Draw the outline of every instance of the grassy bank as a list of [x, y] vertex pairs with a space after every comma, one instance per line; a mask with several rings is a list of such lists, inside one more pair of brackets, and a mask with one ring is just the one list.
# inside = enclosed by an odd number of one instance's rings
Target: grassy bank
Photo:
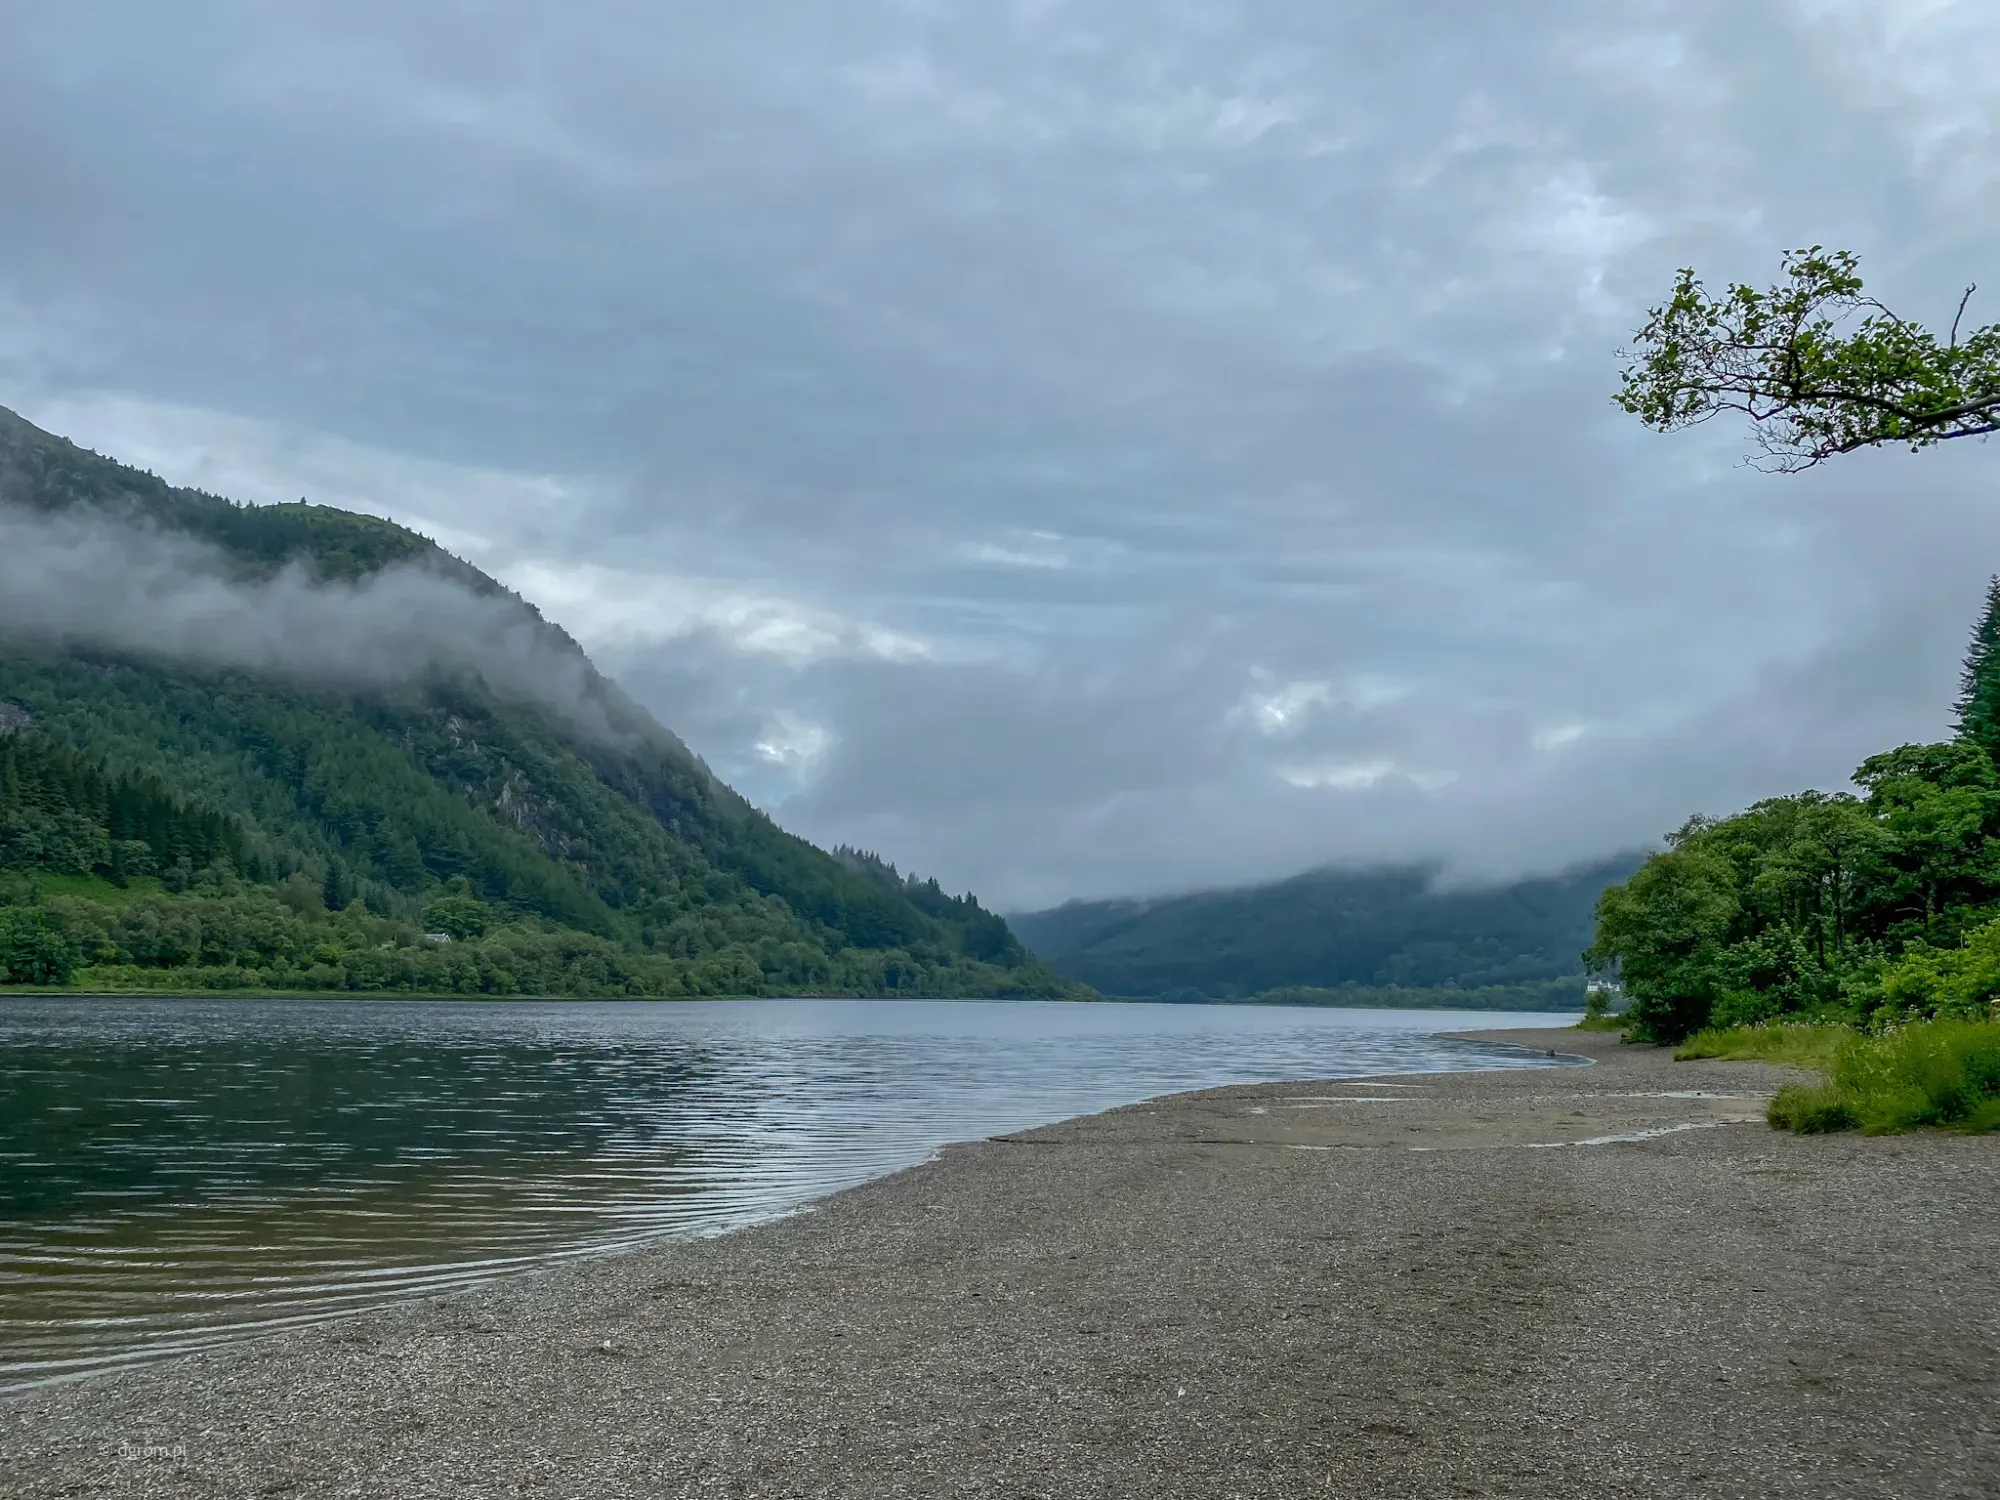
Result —
[[1691, 1038], [1674, 1053], [1677, 1060], [1711, 1059], [1768, 1061], [1777, 1064], [1824, 1071], [1830, 1068], [1842, 1043], [1859, 1034], [1846, 1025], [1804, 1024], [1768, 1024], [1704, 1030]]
[[1713, 1029], [1698, 1033], [1676, 1052], [1676, 1058], [1753, 1058], [1813, 1070], [1822, 1074], [1821, 1082], [1786, 1086], [1774, 1099], [1768, 1116], [1774, 1126], [1802, 1133], [1859, 1130], [1868, 1133], [1890, 1133], [1926, 1127], [1982, 1133], [2000, 1128], [2000, 1024], [1985, 1021], [1937, 1020], [1911, 1023], [1873, 1034], [1842, 1025], [1769, 1025]]

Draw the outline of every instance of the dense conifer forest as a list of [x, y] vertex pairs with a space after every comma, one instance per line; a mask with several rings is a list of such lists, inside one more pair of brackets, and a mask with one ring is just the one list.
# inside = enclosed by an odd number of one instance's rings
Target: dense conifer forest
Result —
[[854, 850], [837, 858], [788, 834], [720, 782], [686, 747], [592, 670], [573, 643], [496, 583], [416, 534], [377, 518], [306, 504], [241, 507], [89, 454], [0, 411], [0, 505], [18, 516], [87, 517], [135, 534], [211, 547], [233, 580], [269, 579], [287, 568], [316, 587], [412, 568], [510, 613], [582, 686], [584, 716], [473, 670], [441, 670], [374, 686], [52, 637], [29, 626], [0, 633], [0, 981], [134, 989], [315, 989], [489, 994], [696, 995], [797, 993], [1061, 996], [1082, 993], [1029, 956], [995, 914]]

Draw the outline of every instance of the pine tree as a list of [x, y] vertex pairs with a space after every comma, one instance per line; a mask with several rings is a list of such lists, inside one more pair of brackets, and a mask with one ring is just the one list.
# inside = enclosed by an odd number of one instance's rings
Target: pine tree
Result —
[[328, 860], [322, 884], [322, 903], [328, 911], [343, 911], [356, 895], [354, 880], [344, 863], [337, 854]]
[[1961, 691], [1956, 706], [1958, 733], [2000, 759], [2000, 575], [1991, 579], [1982, 616], [1973, 633], [1961, 678]]

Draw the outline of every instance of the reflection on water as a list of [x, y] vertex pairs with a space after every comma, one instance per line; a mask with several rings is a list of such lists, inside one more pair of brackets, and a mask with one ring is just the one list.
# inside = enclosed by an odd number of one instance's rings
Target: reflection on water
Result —
[[1562, 1022], [1571, 1018], [1248, 1007], [911, 1002], [517, 1002], [0, 1000], [0, 1387], [81, 1372], [488, 1278], [505, 1270], [671, 1234], [715, 1233], [783, 1213], [812, 1198], [925, 1159], [942, 1143], [1000, 1133], [1166, 1092], [1244, 1081], [1544, 1063], [1536, 1053], [1435, 1039], [1438, 1028]]

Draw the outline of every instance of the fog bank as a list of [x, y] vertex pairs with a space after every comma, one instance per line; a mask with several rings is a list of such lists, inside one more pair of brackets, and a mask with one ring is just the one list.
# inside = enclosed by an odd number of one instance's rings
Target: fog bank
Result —
[[636, 728], [636, 715], [572, 642], [512, 595], [480, 593], [419, 560], [391, 565], [357, 581], [319, 580], [297, 561], [266, 577], [245, 578], [241, 564], [219, 548], [190, 537], [81, 510], [49, 514], [0, 505], [0, 633], [55, 645], [91, 647], [277, 674], [350, 689], [402, 687], [437, 675], [474, 675], [500, 695], [539, 704], [599, 739]]

